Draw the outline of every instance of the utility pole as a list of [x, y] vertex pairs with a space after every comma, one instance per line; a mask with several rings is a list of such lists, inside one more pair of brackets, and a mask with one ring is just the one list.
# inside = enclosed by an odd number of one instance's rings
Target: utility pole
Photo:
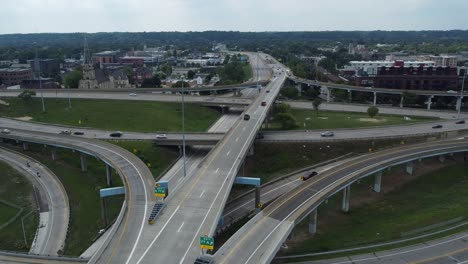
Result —
[[182, 74], [182, 138], [183, 164], [183, 176], [186, 177], [186, 154], [185, 135], [185, 111], [184, 100], [185, 96], [184, 85], [184, 77]]

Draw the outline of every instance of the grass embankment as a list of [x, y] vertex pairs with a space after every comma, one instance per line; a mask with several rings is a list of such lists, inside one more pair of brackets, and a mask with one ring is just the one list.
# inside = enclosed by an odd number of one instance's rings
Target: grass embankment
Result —
[[[29, 251], [31, 243], [34, 238], [38, 224], [39, 218], [38, 216], [36, 202], [34, 198], [33, 187], [30, 181], [27, 178], [7, 164], [0, 161], [0, 199], [7, 202], [23, 208], [23, 211], [19, 217], [13, 222], [2, 229], [0, 229], [0, 250], [25, 251]], [[19, 209], [0, 203], [0, 226], [6, 223], [16, 215], [19, 211]], [[21, 221], [22, 218], [32, 211], [35, 211], [33, 213], [23, 219], [27, 243], [25, 245]]]
[[[438, 118], [410, 116], [411, 120], [404, 120], [404, 116], [394, 115], [386, 115], [380, 114], [374, 118], [370, 118], [366, 113], [344, 112], [328, 111], [320, 111], [317, 117], [315, 110], [297, 109], [291, 109], [292, 115], [296, 118], [297, 126], [295, 129], [303, 130], [322, 129], [355, 128], [395, 125], [411, 124], [439, 120]], [[277, 130], [282, 129], [280, 123], [273, 121], [269, 126], [269, 130]]]
[[148, 165], [155, 179], [159, 177], [164, 170], [175, 160], [179, 157], [177, 150], [171, 150], [167, 148], [161, 147], [155, 147], [151, 142], [147, 141], [110, 141], [113, 143], [128, 150], [136, 155], [143, 161]]
[[[29, 116], [34, 121], [66, 125], [81, 127], [90, 127], [108, 130], [136, 131], [143, 132], [166, 131], [182, 131], [182, 118], [181, 105], [176, 103], [153, 102], [147, 101], [103, 100], [81, 99], [72, 99], [72, 109], [68, 111], [68, 99], [45, 98], [47, 112], [42, 114], [41, 102], [40, 98], [33, 98], [30, 102], [25, 102], [21, 99], [15, 98], [4, 98], [3, 100], [11, 104], [10, 106], [0, 105], [0, 115], [3, 116], [16, 118]], [[185, 111], [185, 125], [187, 131], [205, 131], [219, 118], [220, 114], [214, 110], [194, 104], [187, 103]]]
[[[468, 216], [468, 164], [450, 162], [450, 166], [444, 167], [438, 163], [433, 158], [433, 166], [428, 162], [418, 165], [415, 171], [424, 170], [418, 177], [405, 175], [403, 167], [395, 168], [391, 172], [386, 172], [383, 178], [383, 194], [374, 193], [371, 189], [373, 178], [367, 178], [359, 184], [353, 184], [351, 190], [351, 204], [350, 213], [346, 214], [340, 212], [341, 200], [341, 195], [336, 195], [329, 200], [328, 204], [321, 205], [318, 210], [318, 232], [314, 237], [308, 234], [308, 221], [304, 221], [295, 228], [293, 238], [288, 244], [289, 249], [282, 252], [290, 255], [333, 250], [360, 246], [393, 240], [402, 239], [402, 233], [417, 230], [421, 228], [455, 219]], [[416, 233], [413, 236], [445, 228], [446, 226]], [[371, 249], [367, 252], [375, 251]], [[402, 245], [391, 246], [397, 247]]]
[[[87, 172], [81, 172], [79, 153], [63, 149], [57, 149], [57, 159], [52, 161], [50, 155], [50, 149], [45, 148], [41, 145], [30, 144], [30, 151], [24, 152], [38, 160], [50, 169], [59, 177], [67, 192], [70, 204], [71, 216], [71, 224], [65, 248], [65, 255], [77, 256], [90, 246], [96, 237], [99, 230], [105, 227], [101, 217], [101, 208], [99, 194], [99, 189], [107, 187], [106, 178], [105, 164], [91, 157], [87, 157], [88, 168]], [[119, 142], [119, 145], [123, 146], [129, 149], [137, 148], [140, 152], [150, 163], [154, 164], [153, 173], [164, 170], [172, 161], [170, 158], [177, 155], [166, 149], [154, 149], [150, 142]], [[108, 214], [111, 223], [115, 219], [120, 211], [124, 197], [122, 196], [108, 198]], [[114, 170], [113, 175], [113, 186], [122, 186], [122, 182]], [[15, 149], [20, 150], [17, 146]]]
[[255, 155], [247, 158], [246, 169], [245, 169], [247, 176], [260, 177], [263, 183], [268, 182], [279, 176], [299, 169], [342, 156], [351, 152], [356, 154], [363, 153], [368, 153], [370, 149], [375, 150], [398, 146], [402, 144], [421, 142], [421, 138], [413, 138], [404, 141], [387, 139], [383, 140], [333, 143], [334, 142], [316, 143], [260, 143], [256, 143], [254, 147]]

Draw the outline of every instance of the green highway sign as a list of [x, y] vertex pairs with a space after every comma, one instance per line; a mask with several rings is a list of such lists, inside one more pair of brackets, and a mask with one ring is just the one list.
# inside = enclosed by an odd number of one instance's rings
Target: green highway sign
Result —
[[164, 197], [162, 198], [166, 197], [167, 194], [166, 189], [165, 187], [155, 187], [154, 191], [154, 195], [157, 197]]
[[200, 248], [205, 249], [213, 250], [214, 248], [214, 238], [205, 236], [201, 236], [203, 237], [200, 237]]

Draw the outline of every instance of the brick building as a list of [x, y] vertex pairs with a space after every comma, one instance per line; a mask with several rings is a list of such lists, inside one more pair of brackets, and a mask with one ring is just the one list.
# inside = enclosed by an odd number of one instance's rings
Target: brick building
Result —
[[3, 84], [7, 86], [19, 85], [24, 80], [28, 80], [33, 78], [33, 73], [31, 69], [29, 68], [23, 69], [25, 68], [6, 68], [4, 69], [0, 69], [0, 80], [1, 78]]
[[449, 67], [427, 67], [422, 65], [418, 67], [402, 67], [398, 66], [384, 67], [379, 67], [373, 81], [374, 87], [397, 89], [420, 90], [439, 90], [443, 91], [450, 90], [456, 90], [458, 87], [458, 81], [457, 68]]

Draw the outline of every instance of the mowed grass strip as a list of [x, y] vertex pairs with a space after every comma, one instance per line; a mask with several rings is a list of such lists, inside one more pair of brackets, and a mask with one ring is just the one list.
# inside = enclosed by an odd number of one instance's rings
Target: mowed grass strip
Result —
[[153, 175], [155, 179], [159, 177], [164, 170], [177, 159], [179, 155], [177, 150], [168, 148], [160, 147], [156, 147], [152, 142], [146, 141], [120, 141], [116, 140], [110, 142], [113, 143], [128, 150], [140, 158], [149, 168]]
[[[331, 198], [327, 204], [323, 204], [319, 207], [318, 220], [318, 233], [313, 237], [307, 234], [308, 222], [304, 221], [297, 226], [294, 232], [300, 238], [284, 253], [291, 255], [325, 251], [348, 248], [393, 240], [401, 239], [401, 233], [416, 230], [423, 227], [448, 221], [460, 217], [468, 217], [468, 164], [462, 163], [439, 169], [410, 181], [389, 193], [381, 194], [377, 201], [350, 208], [350, 213], [345, 215], [339, 211], [341, 204], [341, 192]], [[373, 178], [369, 177], [359, 184], [353, 184], [351, 188], [351, 204], [353, 199], [364, 199], [373, 183]], [[383, 179], [385, 187], [385, 175]]]
[[[30, 181], [27, 179], [20, 173], [4, 162], [0, 161], [0, 199], [16, 205], [24, 209], [20, 217], [6, 227], [0, 230], [0, 250], [25, 251], [29, 251], [30, 246], [34, 238], [39, 221], [36, 204], [33, 194], [33, 187]], [[18, 213], [18, 209], [0, 203], [0, 225], [4, 224]], [[35, 212], [25, 218], [24, 225], [27, 243], [25, 245], [21, 221], [21, 216], [24, 216], [32, 210]]]
[[[371, 119], [367, 113], [346, 112], [328, 111], [324, 111], [320, 110], [318, 116], [314, 110], [298, 109], [291, 109], [292, 115], [296, 118], [297, 124], [296, 129], [302, 130], [325, 129], [352, 128], [383, 126], [410, 124], [440, 120], [438, 118], [409, 116], [411, 120], [405, 120], [403, 115], [388, 115], [380, 114]], [[277, 130], [281, 129], [280, 123], [273, 121], [268, 130]]]
[[[81, 127], [90, 127], [108, 130], [137, 131], [142, 132], [167, 131], [182, 131], [182, 119], [181, 104], [160, 102], [142, 101], [108, 100], [78, 99], [72, 99], [72, 110], [68, 109], [68, 100], [64, 98], [45, 98], [46, 109], [46, 113], [42, 113], [42, 107], [40, 98], [34, 98], [30, 101], [26, 102], [21, 99], [15, 98], [3, 98], [2, 100], [10, 103], [10, 106], [0, 105], [0, 116], [16, 118], [28, 116], [34, 121], [66, 125]], [[214, 110], [195, 104], [187, 103], [185, 106], [185, 125], [187, 131], [205, 131], [219, 118], [220, 113]]]

